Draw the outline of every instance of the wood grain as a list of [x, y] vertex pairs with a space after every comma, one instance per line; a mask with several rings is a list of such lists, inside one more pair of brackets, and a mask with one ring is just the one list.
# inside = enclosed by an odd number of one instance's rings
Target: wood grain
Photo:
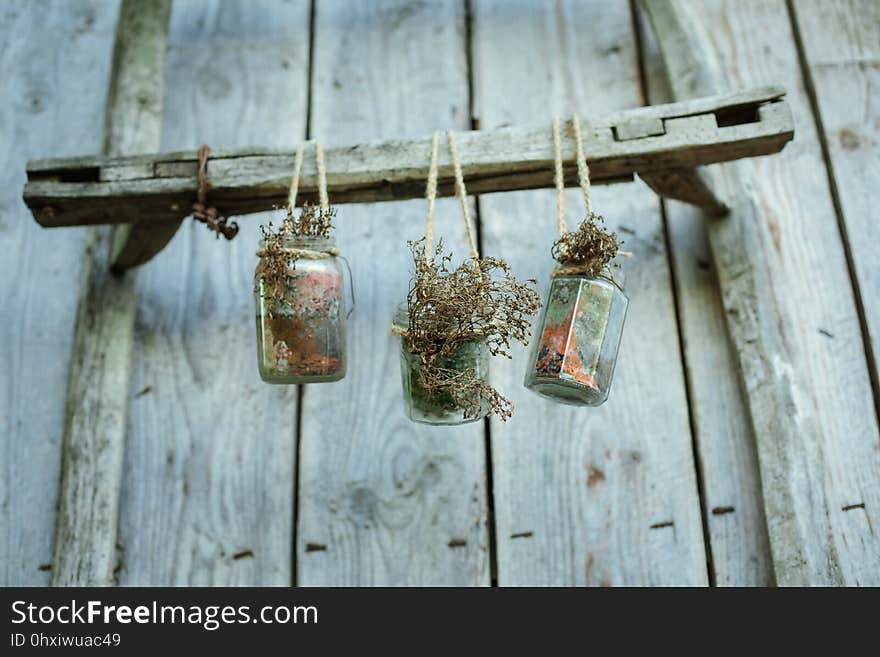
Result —
[[99, 151], [116, 16], [114, 2], [6, 1], [0, 10], [0, 117], [0, 295], [0, 361], [4, 373], [0, 377], [0, 583], [6, 586], [44, 586], [50, 582], [65, 403], [85, 231], [71, 231], [58, 236], [36, 228], [19, 196], [24, 181], [23, 166], [29, 158]]
[[[92, 229], [85, 251], [79, 306], [75, 328], [63, 442], [61, 477], [52, 580], [54, 586], [105, 586], [114, 582], [120, 492], [136, 297], [134, 275], [114, 276], [109, 269], [109, 254], [112, 228]], [[171, 0], [147, 4], [123, 0], [119, 11], [105, 118], [104, 153], [111, 155], [141, 152], [159, 146], [166, 38]]]
[[[188, 221], [170, 247], [141, 271], [120, 526], [120, 585], [289, 585], [293, 579], [291, 554], [295, 458], [296, 388], [262, 384], [257, 372], [252, 284], [258, 241], [257, 224], [271, 218], [263, 214], [233, 241], [218, 240], [201, 224]], [[169, 39], [162, 148], [193, 148], [204, 142], [235, 145], [259, 141], [291, 147], [304, 136], [307, 92], [309, 3], [243, 2], [175, 3]]]
[[[681, 104], [633, 109], [586, 117], [585, 152], [596, 184], [632, 179], [632, 174], [680, 168], [778, 152], [792, 137], [793, 125], [780, 88], [764, 87], [722, 97], [698, 99]], [[89, 158], [31, 162], [24, 198], [41, 224], [52, 227], [96, 223], [117, 223], [134, 212], [143, 225], [172, 220], [188, 212], [196, 189], [197, 153], [193, 151], [115, 159]], [[430, 148], [430, 138], [396, 139], [344, 144], [326, 150], [328, 190], [339, 203], [410, 199], [423, 196], [423, 182], [427, 175], [423, 153]], [[491, 192], [552, 186], [553, 151], [544, 138], [545, 126], [525, 125], [462, 133], [459, 139], [463, 171], [474, 192]], [[207, 164], [213, 204], [229, 215], [268, 210], [285, 202], [294, 155], [290, 150], [248, 149], [217, 149]], [[307, 147], [300, 187], [301, 201], [315, 201], [317, 180], [313, 147]], [[438, 193], [445, 197], [453, 194], [452, 165], [445, 152], [438, 159]], [[565, 149], [567, 185], [577, 184], [571, 143]], [[701, 203], [700, 196], [685, 199]]]
[[707, 223], [709, 241], [718, 274], [727, 323], [738, 357], [744, 390], [757, 443], [765, 509], [776, 580], [781, 585], [872, 584], [880, 579], [880, 538], [873, 529], [879, 523], [880, 460], [877, 423], [853, 292], [814, 124], [802, 83], [788, 13], [783, 2], [704, 3], [699, 13], [685, 2], [645, 1], [655, 30], [667, 36], [659, 40], [676, 98], [715, 92], [729, 81], [750, 85], [765, 79], [779, 80], [789, 88], [799, 135], [798, 144], [771, 161], [719, 166], [713, 183], [732, 208], [730, 215]]
[[[667, 229], [678, 308], [678, 316], [686, 367], [692, 423], [700, 472], [705, 527], [710, 544], [712, 577], [716, 586], [768, 586], [774, 581], [753, 432], [740, 384], [736, 353], [728, 334], [718, 281], [707, 237], [707, 217], [700, 210], [673, 202], [665, 202]], [[643, 12], [638, 12], [643, 73], [646, 79], [649, 102], [660, 102], [671, 97], [654, 35]], [[701, 170], [695, 173], [707, 187], [712, 181], [711, 171]]]
[[875, 403], [880, 407], [877, 373], [880, 368], [880, 257], [876, 254], [880, 241], [880, 229], [876, 221], [880, 198], [880, 107], [877, 100], [880, 95], [880, 4], [871, 0], [843, 0], [835, 2], [818, 2], [814, 0], [801, 0], [790, 5], [798, 26], [809, 77], [818, 107], [834, 185], [855, 276], [854, 285], [860, 300], [866, 331], [868, 355], [873, 365]]
[[[528, 356], [519, 349], [512, 360], [497, 369], [494, 380], [514, 400], [517, 415], [508, 424], [492, 421], [491, 429], [499, 585], [706, 585], [707, 569], [684, 382], [667, 254], [657, 197], [640, 182], [594, 190], [594, 205], [635, 254], [626, 269], [629, 312], [611, 396], [603, 407], [574, 409], [535, 397], [521, 386]], [[569, 115], [576, 107], [598, 112], [641, 104], [638, 71], [629, 6], [624, 2], [532, 3], [477, 0], [474, 4], [474, 45], [476, 112], [482, 125], [547, 118], [545, 142], [550, 142], [550, 114]], [[505, 257], [520, 276], [540, 276], [545, 292], [556, 207], [553, 193], [525, 192], [480, 198], [480, 212], [486, 253]], [[570, 226], [583, 217], [583, 200], [576, 191], [567, 193]]]
[[[390, 334], [390, 323], [398, 303], [404, 301], [413, 264], [405, 241], [422, 235], [426, 203], [416, 202], [340, 208], [336, 227], [341, 249], [350, 258], [356, 289], [356, 306], [350, 323], [348, 376], [341, 382], [304, 387], [302, 412], [298, 541], [298, 583], [302, 585], [484, 585], [489, 583], [489, 546], [483, 423], [454, 427], [426, 427], [405, 419], [399, 376], [399, 339]], [[463, 3], [385, 0], [368, 4], [337, 1], [317, 3], [312, 108], [313, 135], [332, 146], [351, 140], [424, 134], [436, 128], [468, 126]], [[458, 256], [466, 253], [459, 208], [451, 199], [437, 203], [437, 233]], [[428, 147], [423, 154], [425, 167], [431, 151]]]

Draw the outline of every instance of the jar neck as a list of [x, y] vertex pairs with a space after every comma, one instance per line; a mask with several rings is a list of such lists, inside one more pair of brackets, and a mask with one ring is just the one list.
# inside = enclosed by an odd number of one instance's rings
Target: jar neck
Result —
[[585, 274], [577, 273], [562, 273], [554, 274], [550, 277], [554, 279], [561, 278], [579, 278], [587, 280], [600, 280], [609, 283], [618, 288], [621, 292], [624, 291], [624, 273], [617, 271], [612, 274], [605, 272], [595, 276], [589, 276]]
[[[282, 246], [286, 248], [302, 249], [318, 251], [325, 251], [336, 247], [336, 241], [334, 237], [330, 236], [303, 236], [296, 235], [285, 238]], [[260, 248], [265, 248], [267, 243], [263, 239], [260, 244]]]

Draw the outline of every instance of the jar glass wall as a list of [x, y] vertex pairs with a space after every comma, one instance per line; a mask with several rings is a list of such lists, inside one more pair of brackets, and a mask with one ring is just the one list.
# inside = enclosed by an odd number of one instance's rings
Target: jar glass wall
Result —
[[536, 339], [524, 381], [525, 387], [540, 395], [561, 403], [582, 406], [597, 406], [607, 401], [615, 367], [628, 301], [621, 288], [609, 278], [574, 275], [563, 275], [552, 278], [547, 301], [535, 333]]
[[[400, 359], [405, 411], [408, 418], [415, 422], [436, 425], [458, 425], [480, 420], [489, 413], [489, 405], [483, 401], [477, 414], [472, 417], [465, 417], [465, 411], [448, 392], [438, 392], [429, 396], [420, 382], [421, 358], [410, 350], [406, 337], [401, 335], [401, 350]], [[456, 372], [472, 371], [475, 377], [488, 382], [489, 373], [490, 353], [486, 341], [482, 339], [464, 343], [449, 357], [439, 363], [439, 367]], [[395, 317], [394, 325], [401, 329], [407, 329], [408, 323], [405, 306]]]
[[[344, 274], [338, 258], [332, 256], [318, 259], [299, 257], [289, 262], [281, 294], [274, 294], [266, 279], [267, 265], [264, 257], [258, 264], [255, 273], [255, 291], [258, 361], [261, 378], [268, 383], [295, 384], [338, 381], [346, 375], [346, 356]], [[333, 238], [295, 237], [284, 243], [287, 248], [309, 250], [321, 252], [335, 246]]]

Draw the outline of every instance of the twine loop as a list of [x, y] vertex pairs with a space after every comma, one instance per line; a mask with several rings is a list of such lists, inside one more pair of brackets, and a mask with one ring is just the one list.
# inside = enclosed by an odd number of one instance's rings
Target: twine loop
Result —
[[[479, 258], [479, 253], [472, 223], [466, 188], [464, 181], [456, 139], [453, 130], [447, 130], [446, 135], [454, 172], [455, 186], [455, 192], [461, 206], [464, 225], [471, 257], [476, 262]], [[435, 131], [432, 136], [432, 141], [429, 170], [426, 188], [426, 197], [428, 204], [426, 222], [425, 245], [424, 258], [429, 261], [433, 255], [434, 221], [435, 202], [437, 197], [439, 131]]]
[[207, 177], [207, 163], [210, 152], [210, 148], [204, 143], [198, 151], [199, 160], [198, 177], [197, 200], [192, 206], [191, 214], [193, 218], [207, 225], [208, 229], [215, 233], [217, 239], [221, 234], [228, 240], [234, 239], [240, 228], [235, 221], [228, 222], [227, 218], [221, 216], [216, 207], [208, 205], [207, 197], [210, 186]]
[[[340, 256], [340, 250], [335, 246], [328, 246], [324, 248], [284, 247], [272, 250], [272, 254], [281, 253], [287, 255], [292, 259], [304, 259], [317, 260]], [[294, 167], [287, 200], [287, 209], [289, 217], [292, 217], [295, 210], [304, 154], [304, 147], [301, 141], [297, 146], [294, 161]], [[319, 198], [322, 214], [330, 211], [329, 196], [327, 190], [325, 165], [323, 148], [319, 142], [315, 142], [316, 165], [318, 176], [318, 188]], [[271, 253], [262, 248], [256, 252], [257, 257], [263, 257]]]
[[[561, 144], [560, 118], [556, 117], [553, 122], [552, 129], [554, 152], [554, 181], [556, 189], [557, 221], [559, 236], [563, 237], [566, 233], [566, 227], [564, 193], [565, 188]], [[587, 217], [593, 216], [591, 195], [590, 171], [586, 162], [582, 139], [582, 131], [579, 117], [576, 113], [571, 120], [575, 143], [576, 159], [579, 183], [584, 199]]]
[[[552, 273], [553, 276], [561, 275], [596, 274], [596, 261], [592, 259], [581, 262], [564, 262], [567, 255], [566, 240], [571, 238], [576, 234], [568, 234], [566, 227], [564, 192], [565, 184], [562, 157], [560, 120], [557, 116], [553, 121], [552, 130], [554, 153], [554, 182], [556, 190], [557, 224], [560, 239], [554, 244], [551, 254], [558, 262]], [[594, 220], [599, 219], [593, 212], [591, 194], [590, 171], [585, 157], [581, 124], [579, 117], [576, 113], [571, 120], [572, 131], [575, 142], [575, 156], [579, 183], [585, 203], [586, 219], [578, 231], [583, 231], [588, 223], [595, 229]], [[618, 248], [610, 258], [618, 256], [631, 257], [631, 253], [622, 251]], [[608, 268], [607, 261], [603, 268]]]

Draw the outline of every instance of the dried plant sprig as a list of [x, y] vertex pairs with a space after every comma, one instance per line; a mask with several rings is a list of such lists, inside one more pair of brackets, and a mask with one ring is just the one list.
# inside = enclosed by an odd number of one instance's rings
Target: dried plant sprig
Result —
[[[325, 209], [318, 205], [304, 203], [299, 219], [294, 221], [293, 234], [297, 236], [320, 237], [329, 237], [332, 229], [332, 222], [336, 214], [336, 208], [329, 207]], [[290, 209], [287, 213], [291, 214]]]
[[457, 371], [446, 369], [440, 365], [464, 345], [475, 340], [485, 340], [491, 354], [510, 357], [509, 349], [513, 340], [527, 345], [531, 334], [530, 317], [540, 309], [541, 300], [534, 288], [536, 280], [518, 281], [511, 273], [509, 266], [501, 259], [488, 257], [476, 259], [470, 258], [456, 268], [451, 268], [451, 254], [444, 254], [442, 240], [438, 243], [431, 258], [425, 258], [424, 239], [409, 243], [413, 254], [415, 271], [407, 298], [409, 324], [406, 336], [410, 350], [420, 359], [419, 382], [428, 396], [446, 394], [464, 410], [466, 418], [477, 417], [484, 405], [504, 420], [511, 416], [511, 403], [487, 383], [477, 378], [473, 371]]
[[325, 210], [319, 206], [305, 203], [298, 218], [292, 208], [288, 207], [285, 218], [276, 230], [271, 221], [266, 225], [261, 225], [262, 241], [260, 270], [263, 280], [263, 296], [269, 300], [267, 306], [269, 315], [272, 316], [274, 308], [288, 300], [291, 289], [290, 283], [296, 266], [297, 253], [289, 247], [288, 240], [300, 237], [329, 237], [332, 227], [332, 221], [336, 214], [335, 208], [330, 207]]
[[618, 239], [616, 233], [608, 231], [604, 226], [604, 217], [591, 212], [574, 232], [567, 232], [554, 243], [551, 254], [560, 264], [578, 269], [588, 276], [597, 276], [603, 273], [617, 254], [624, 243]]

